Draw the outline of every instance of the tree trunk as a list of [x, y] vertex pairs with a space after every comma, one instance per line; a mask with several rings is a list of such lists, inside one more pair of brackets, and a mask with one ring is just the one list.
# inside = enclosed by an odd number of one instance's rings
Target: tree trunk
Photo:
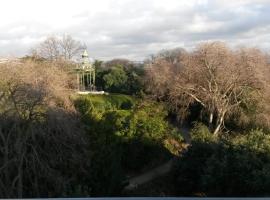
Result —
[[214, 129], [213, 128], [213, 113], [211, 112], [209, 116], [209, 120], [208, 125], [210, 130]]
[[217, 135], [221, 128], [222, 124], [224, 124], [224, 120], [225, 112], [224, 112], [220, 115], [219, 116], [221, 117], [218, 117], [216, 127], [213, 133], [215, 135]]
[[213, 133], [213, 135], [217, 135], [217, 134], [220, 130], [222, 124], [223, 123], [219, 122], [215, 129]]

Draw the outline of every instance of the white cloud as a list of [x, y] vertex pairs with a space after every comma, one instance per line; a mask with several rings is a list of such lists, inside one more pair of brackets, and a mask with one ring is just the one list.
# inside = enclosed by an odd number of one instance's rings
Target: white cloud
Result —
[[184, 47], [190, 48], [200, 41], [218, 40], [226, 41], [233, 45], [237, 45], [248, 44], [264, 48], [268, 48], [269, 43], [270, 19], [270, 4], [269, 0], [192, 0], [185, 1], [175, 0], [101, 0], [97, 1], [89, 0], [46, 0], [41, 1], [33, 0], [11, 0], [1, 2], [0, 13], [0, 56], [15, 55], [20, 56], [30, 52], [28, 50], [50, 34], [58, 34], [69, 33], [75, 38], [87, 44], [91, 55], [95, 58], [102, 59], [109, 59], [115, 57], [126, 57], [131, 59], [140, 60], [153, 53], [165, 48]]

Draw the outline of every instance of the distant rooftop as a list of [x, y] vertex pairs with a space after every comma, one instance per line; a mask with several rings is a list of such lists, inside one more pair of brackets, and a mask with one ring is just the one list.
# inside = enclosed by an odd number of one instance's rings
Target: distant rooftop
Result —
[[0, 64], [14, 62], [20, 62], [20, 59], [18, 58], [0, 58]]

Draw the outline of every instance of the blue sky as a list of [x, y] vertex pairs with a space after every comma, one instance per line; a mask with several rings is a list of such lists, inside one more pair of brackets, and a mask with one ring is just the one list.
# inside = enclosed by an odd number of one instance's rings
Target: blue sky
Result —
[[29, 50], [43, 40], [49, 35], [56, 35], [69, 34], [87, 45], [91, 57], [98, 59], [124, 58], [128, 58], [132, 60], [142, 60], [148, 56], [161, 50], [179, 47], [190, 49], [200, 42], [221, 40], [227, 42], [229, 45], [238, 47], [240, 46], [257, 47], [265, 50], [269, 50], [270, 42], [270, 0], [148, 0], [100, 0], [96, 1], [90, 0], [10, 0], [1, 2], [0, 13], [0, 57], [13, 56], [21, 56], [29, 53]]

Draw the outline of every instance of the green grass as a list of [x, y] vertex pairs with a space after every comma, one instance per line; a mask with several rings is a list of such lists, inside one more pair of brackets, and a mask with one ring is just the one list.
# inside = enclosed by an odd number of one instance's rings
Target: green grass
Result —
[[102, 111], [115, 110], [130, 110], [135, 105], [136, 101], [137, 100], [133, 97], [128, 95], [120, 94], [110, 94], [106, 95], [80, 95], [75, 98], [75, 105], [79, 106], [80, 109], [87, 110], [92, 107], [96, 110]]
[[93, 104], [95, 107], [99, 107], [100, 105], [109, 104], [110, 107], [116, 109], [131, 109], [135, 103], [135, 99], [132, 97], [128, 95], [118, 94], [112, 94], [108, 95], [100, 95], [90, 96], [90, 100], [91, 99]]

